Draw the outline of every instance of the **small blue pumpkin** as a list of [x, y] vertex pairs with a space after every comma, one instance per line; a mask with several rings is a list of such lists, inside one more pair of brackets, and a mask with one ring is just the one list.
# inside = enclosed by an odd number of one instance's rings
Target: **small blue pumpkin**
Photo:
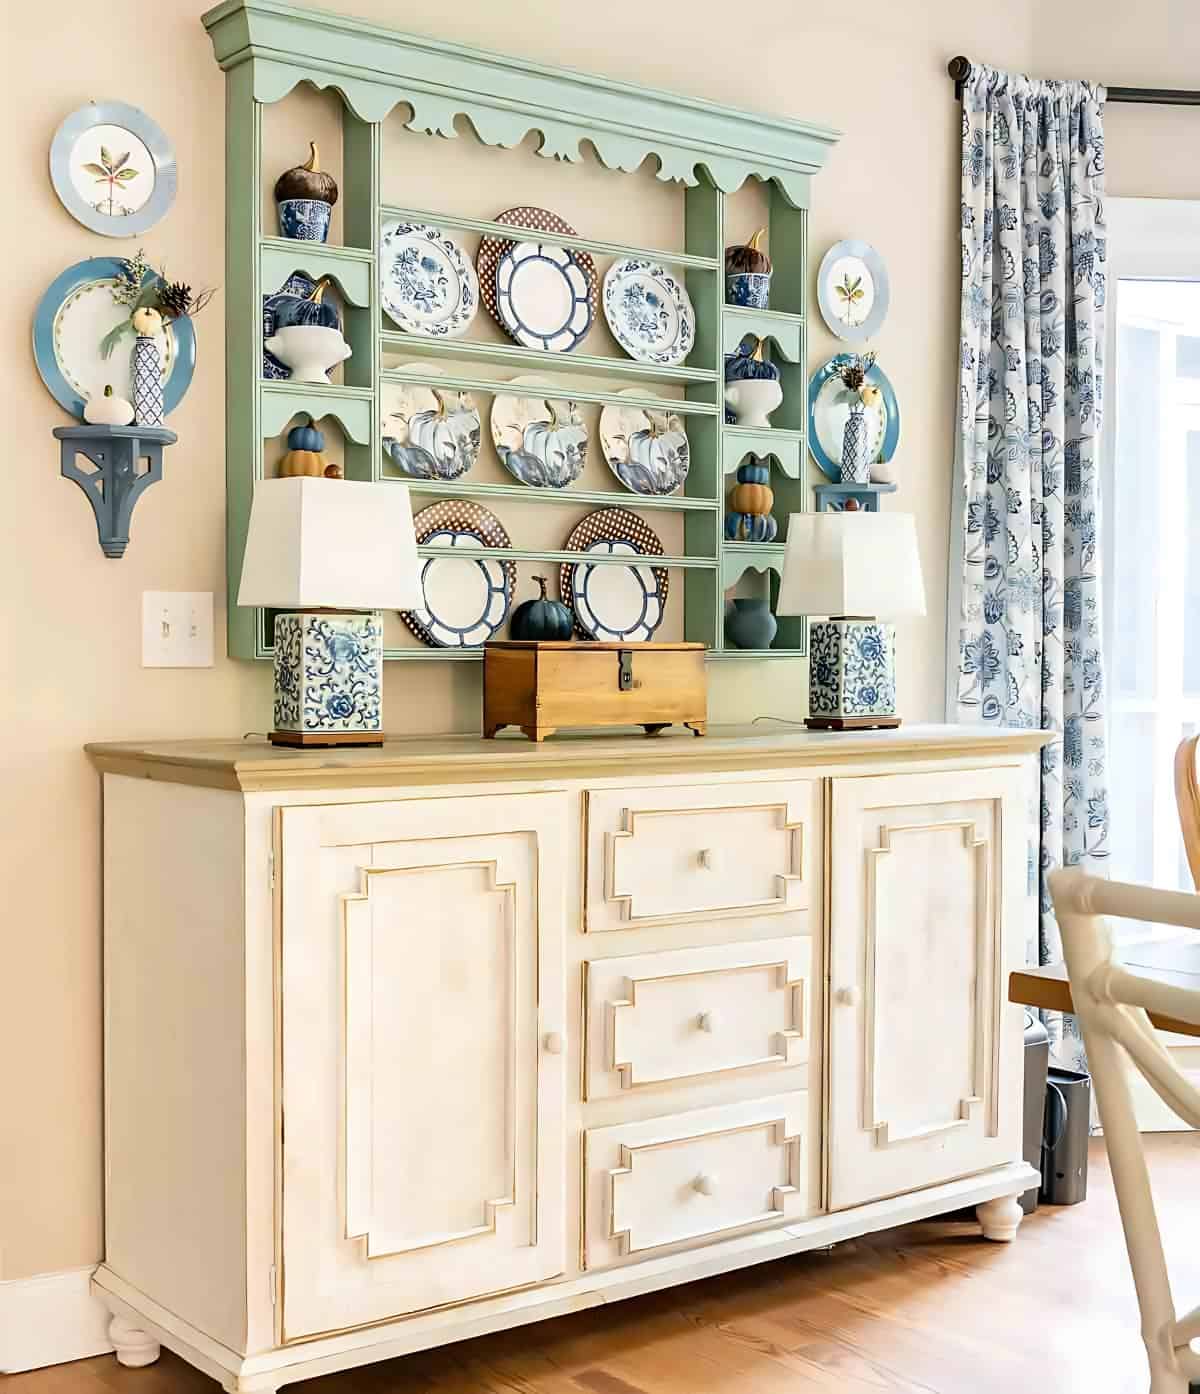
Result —
[[726, 383], [755, 379], [779, 380], [779, 368], [763, 357], [764, 341], [748, 334], [742, 340], [735, 353], [724, 355], [724, 379]]
[[325, 441], [323, 433], [310, 421], [308, 425], [296, 426], [288, 432], [287, 443], [290, 450], [318, 452], [324, 449]]
[[540, 641], [567, 641], [571, 639], [573, 628], [573, 616], [571, 611], [564, 603], [549, 598], [547, 592], [547, 578], [536, 575], [532, 579], [538, 584], [540, 593], [537, 598], [522, 603], [513, 613], [510, 625], [510, 633], [514, 639]]
[[320, 280], [306, 297], [281, 293], [271, 298], [276, 328], [283, 328], [295, 325], [316, 325], [340, 329], [340, 319], [335, 305], [324, 302], [323, 295], [329, 283], [325, 280]]
[[737, 482], [742, 483], [768, 484], [770, 480], [770, 466], [757, 457], [751, 457], [750, 461], [739, 466], [736, 474]]

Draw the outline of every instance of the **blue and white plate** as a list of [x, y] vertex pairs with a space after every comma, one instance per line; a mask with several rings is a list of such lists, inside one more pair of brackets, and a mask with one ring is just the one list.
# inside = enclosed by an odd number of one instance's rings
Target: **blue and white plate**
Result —
[[423, 558], [421, 574], [423, 605], [400, 613], [401, 618], [419, 640], [433, 647], [475, 648], [492, 638], [505, 622], [511, 606], [516, 574], [514, 562], [470, 554], [489, 547], [512, 548], [511, 538], [494, 514], [480, 505], [467, 501], [445, 500], [423, 510], [413, 519], [417, 544], [448, 548], [459, 554]]
[[513, 245], [499, 260], [496, 281], [497, 309], [503, 326], [515, 341], [528, 347], [563, 352], [575, 349], [592, 325], [592, 288], [587, 275], [572, 253], [556, 245], [526, 241]]
[[534, 487], [562, 489], [570, 485], [583, 473], [587, 458], [588, 432], [575, 402], [567, 399], [550, 400], [543, 396], [545, 379], [526, 377], [513, 380], [513, 386], [529, 383], [542, 389], [527, 396], [500, 392], [493, 397], [490, 421], [493, 441], [498, 457], [511, 474], [522, 483]]
[[[607, 642], [644, 642], [652, 639], [664, 617], [670, 579], [666, 568], [635, 564], [625, 565], [609, 562], [592, 564], [582, 561], [560, 567], [560, 590], [563, 601], [574, 610], [576, 629], [587, 638]], [[565, 543], [565, 550], [595, 555], [640, 557], [664, 555], [661, 540], [638, 516], [624, 509], [610, 508], [590, 513], [575, 527]]]
[[[851, 355], [836, 355], [815, 371], [810, 379], [808, 397], [808, 448], [827, 479], [840, 482], [844, 431], [851, 404], [859, 397], [842, 383], [839, 370], [850, 359]], [[872, 466], [889, 462], [895, 454], [900, 432], [900, 411], [894, 388], [883, 371], [876, 362], [866, 371], [866, 384], [879, 388], [882, 400], [879, 406], [865, 408], [864, 416], [868, 437], [868, 460]]]
[[478, 311], [479, 289], [475, 270], [458, 244], [439, 228], [391, 219], [383, 224], [380, 258], [381, 298], [384, 311], [402, 330], [431, 337], [456, 338], [464, 334]]
[[[394, 407], [385, 418], [382, 443], [385, 454], [405, 476], [416, 479], [452, 481], [466, 474], [476, 462], [481, 444], [481, 425], [478, 411], [468, 393], [412, 382], [395, 387]], [[433, 365], [407, 365], [405, 372], [435, 372]]]
[[[91, 395], [101, 395], [108, 384], [116, 395], [132, 400], [131, 353], [135, 338], [131, 330], [106, 359], [100, 345], [109, 333], [129, 318], [129, 307], [114, 302], [111, 294], [124, 263], [120, 259], [103, 257], [86, 260], [68, 267], [49, 285], [34, 314], [33, 342], [36, 365], [46, 388], [66, 412], [82, 420], [84, 404]], [[195, 365], [196, 341], [191, 318], [183, 317], [170, 323], [162, 335], [162, 358], [164, 409], [167, 414], [176, 408], [190, 385]]]
[[603, 281], [603, 308], [609, 327], [620, 346], [634, 359], [662, 366], [674, 366], [684, 361], [695, 343], [695, 311], [683, 283], [659, 263], [639, 258], [627, 258], [612, 263]]

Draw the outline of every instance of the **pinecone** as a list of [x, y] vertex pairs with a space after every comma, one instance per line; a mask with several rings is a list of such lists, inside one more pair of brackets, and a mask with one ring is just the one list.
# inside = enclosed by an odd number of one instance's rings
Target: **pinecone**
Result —
[[193, 296], [190, 285], [180, 282], [164, 282], [158, 293], [158, 299], [161, 310], [171, 320], [187, 316], [193, 309]]
[[863, 385], [865, 381], [865, 373], [860, 363], [856, 362], [846, 366], [843, 370], [842, 375], [843, 382], [846, 387], [857, 392]]

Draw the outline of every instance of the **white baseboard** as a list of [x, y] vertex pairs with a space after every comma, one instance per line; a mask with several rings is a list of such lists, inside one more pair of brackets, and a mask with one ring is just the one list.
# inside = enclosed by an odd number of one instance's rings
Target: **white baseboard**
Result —
[[89, 1284], [95, 1266], [0, 1282], [0, 1374], [8, 1374], [73, 1361], [112, 1351], [107, 1335], [109, 1313], [104, 1303], [92, 1295]]

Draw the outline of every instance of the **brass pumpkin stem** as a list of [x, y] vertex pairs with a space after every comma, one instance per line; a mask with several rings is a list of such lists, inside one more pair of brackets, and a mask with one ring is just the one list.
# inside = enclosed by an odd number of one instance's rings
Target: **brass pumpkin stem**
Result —
[[319, 154], [318, 145], [314, 142], [310, 142], [310, 155], [308, 161], [301, 167], [312, 172], [320, 172]]
[[756, 340], [756, 346], [751, 360], [759, 363], [763, 363], [764, 341], [761, 337]]
[[313, 289], [308, 298], [312, 303], [321, 304], [325, 291], [328, 287], [329, 281], [328, 277], [323, 277], [315, 284]]
[[763, 227], [756, 231], [750, 239], [748, 245], [751, 250], [756, 251], [761, 251], [760, 242], [767, 232], [767, 228]]

